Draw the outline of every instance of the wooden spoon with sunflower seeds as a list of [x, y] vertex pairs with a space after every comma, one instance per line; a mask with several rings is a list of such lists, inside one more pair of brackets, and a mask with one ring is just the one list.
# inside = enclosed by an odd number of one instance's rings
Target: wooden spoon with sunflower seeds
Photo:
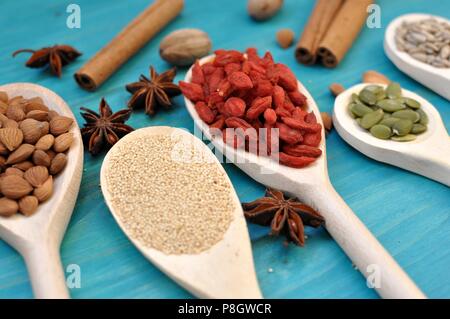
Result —
[[[69, 298], [65, 277], [60, 258], [60, 245], [73, 210], [80, 186], [83, 163], [83, 145], [78, 127], [75, 123], [70, 130], [73, 134], [74, 140], [67, 155], [68, 161], [64, 170], [54, 180], [54, 190], [50, 199], [40, 205], [35, 213], [29, 217], [18, 214], [8, 218], [0, 217], [0, 237], [13, 247], [23, 256], [29, 273], [34, 294], [36, 298]], [[5, 91], [10, 97], [23, 96], [24, 98], [41, 97], [46, 105], [52, 110], [56, 111], [61, 115], [72, 118], [76, 121], [72, 111], [63, 99], [53, 92], [41, 86], [28, 83], [16, 83], [0, 86], [0, 91]]]

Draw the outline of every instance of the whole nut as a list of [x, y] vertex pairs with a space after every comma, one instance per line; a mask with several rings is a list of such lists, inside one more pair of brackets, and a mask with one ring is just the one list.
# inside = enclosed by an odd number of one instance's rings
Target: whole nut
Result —
[[13, 151], [14, 150], [21, 145], [21, 144], [23, 140], [23, 134], [21, 130], [17, 128], [1, 128], [0, 131], [0, 141], [9, 151]]
[[54, 152], [55, 150], [58, 154], [59, 153], [63, 152], [69, 149], [73, 141], [73, 134], [71, 133], [65, 133], [55, 138], [55, 141], [53, 146]]
[[329, 87], [330, 92], [335, 96], [337, 96], [343, 92], [345, 91], [345, 89], [341, 84], [337, 83], [332, 83]]
[[248, 0], [248, 12], [250, 16], [256, 20], [261, 21], [266, 20], [274, 16], [281, 8], [283, 4], [283, 0]]
[[26, 171], [23, 176], [26, 181], [30, 183], [33, 187], [38, 187], [42, 186], [44, 182], [48, 179], [49, 175], [47, 168], [43, 166], [34, 166]]
[[14, 121], [16, 120], [9, 119], [3, 123], [3, 127], [6, 128], [18, 128], [19, 126], [18, 122]]
[[56, 175], [62, 171], [63, 170], [67, 163], [67, 156], [63, 153], [58, 153], [53, 159], [51, 163], [49, 171], [51, 175]]
[[38, 121], [47, 121], [48, 119], [48, 112], [40, 110], [32, 110], [26, 114], [26, 118], [29, 118], [34, 119]]
[[39, 201], [39, 202], [43, 202], [50, 198], [52, 194], [53, 190], [53, 180], [52, 176], [48, 176], [50, 177], [44, 182], [42, 186], [39, 187], [34, 189], [34, 193], [33, 193]]
[[24, 173], [23, 171], [17, 168], [11, 167], [10, 167], [5, 170], [5, 176], [12, 175], [16, 175], [18, 176], [23, 177]]
[[31, 118], [27, 118], [22, 121], [19, 126], [23, 133], [24, 138], [24, 142], [30, 144], [34, 144], [38, 141], [41, 136], [41, 127], [40, 123], [36, 120]]
[[7, 93], [3, 91], [0, 91], [0, 101], [6, 103], [8, 102], [9, 98]]
[[6, 114], [7, 108], [8, 108], [8, 104], [2, 101], [0, 101], [0, 114]]
[[73, 119], [68, 117], [61, 116], [57, 116], [53, 118], [52, 118], [50, 122], [50, 131], [53, 135], [57, 136], [65, 133], [68, 132], [73, 122]]
[[28, 161], [22, 161], [24, 162], [17, 163], [12, 166], [12, 167], [17, 168], [23, 171], [25, 171], [34, 166], [34, 164], [32, 162]]
[[280, 47], [285, 49], [291, 46], [294, 40], [295, 35], [293, 31], [290, 29], [282, 29], [277, 32], [276, 37], [277, 41], [280, 46]]
[[54, 142], [55, 139], [53, 135], [49, 134], [42, 136], [37, 142], [35, 145], [36, 149], [39, 150], [46, 151], [50, 149], [53, 146]]
[[34, 196], [26, 196], [22, 198], [21, 198], [18, 203], [20, 212], [24, 215], [26, 216], [30, 216], [35, 213], [38, 207], [39, 203], [38, 199]]
[[51, 160], [49, 156], [45, 151], [39, 150], [35, 150], [32, 157], [33, 162], [35, 165], [49, 167], [51, 163]]
[[369, 70], [363, 74], [363, 83], [373, 83], [384, 84], [388, 84], [391, 82], [387, 77], [380, 73], [372, 70]]
[[206, 33], [197, 29], [181, 29], [171, 33], [162, 40], [160, 44], [160, 54], [163, 59], [173, 65], [180, 66], [185, 66], [193, 64], [198, 59], [207, 55], [211, 49], [211, 41]]
[[32, 101], [30, 100], [25, 104], [24, 109], [25, 113], [28, 113], [35, 110], [48, 112], [49, 110], [47, 106], [46, 106], [42, 103], [38, 101]]
[[49, 134], [50, 126], [49, 127], [49, 122], [43, 121], [45, 122], [40, 122], [41, 128], [41, 136], [43, 136]]
[[18, 106], [12, 105], [10, 104], [7, 109], [6, 114], [7, 117], [17, 122], [21, 121], [25, 118], [25, 114], [22, 108]]
[[18, 199], [29, 194], [34, 188], [23, 178], [17, 175], [9, 175], [3, 177], [0, 182], [0, 186], [1, 192], [5, 197], [12, 199]]
[[9, 155], [9, 156], [6, 163], [11, 165], [12, 164], [20, 163], [20, 162], [24, 161], [30, 157], [33, 153], [35, 148], [33, 145], [29, 144], [22, 144], [22, 145]]
[[4, 217], [8, 217], [12, 216], [18, 212], [19, 206], [16, 201], [3, 197], [4, 198], [0, 198], [0, 216]]

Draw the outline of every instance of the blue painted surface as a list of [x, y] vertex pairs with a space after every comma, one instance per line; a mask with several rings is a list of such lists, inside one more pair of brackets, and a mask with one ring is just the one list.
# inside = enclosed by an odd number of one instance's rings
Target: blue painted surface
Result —
[[[384, 29], [391, 20], [404, 13], [421, 12], [443, 15], [450, 19], [450, 3], [438, 0], [380, 0], [383, 28], [364, 30], [343, 62], [334, 71], [319, 66], [307, 67], [297, 64], [293, 57], [293, 49], [283, 50], [277, 47], [274, 39], [277, 29], [288, 27], [298, 32], [302, 29], [313, 6], [313, 0], [286, 0], [282, 12], [266, 23], [256, 23], [247, 17], [245, 0], [216, 1], [204, 0], [187, 0], [183, 14], [166, 28], [95, 93], [80, 90], [71, 75], [148, 4], [147, 0], [122, 1], [116, 0], [78, 0], [82, 13], [82, 29], [74, 30], [66, 28], [66, 1], [48, 0], [3, 0], [0, 16], [0, 84], [21, 81], [38, 83], [55, 91], [69, 103], [81, 126], [80, 106], [95, 108], [104, 96], [115, 111], [124, 107], [130, 95], [124, 89], [125, 84], [136, 80], [141, 73], [146, 73], [151, 63], [160, 71], [170, 67], [158, 56], [158, 45], [163, 36], [176, 29], [188, 27], [201, 28], [210, 34], [215, 48], [245, 49], [250, 46], [272, 51], [274, 58], [290, 66], [314, 97], [322, 111], [331, 111], [333, 100], [327, 88], [331, 82], [339, 82], [348, 87], [359, 82], [363, 71], [376, 69], [426, 98], [439, 109], [448, 130], [450, 127], [450, 103], [403, 74], [385, 57], [382, 47]], [[441, 184], [399, 169], [373, 161], [350, 147], [333, 131], [327, 140], [329, 172], [332, 182], [344, 199], [428, 296], [436, 298], [450, 298], [450, 190]], [[99, 187], [99, 173], [103, 155], [94, 158], [86, 154], [82, 184], [75, 211], [61, 248], [63, 265], [78, 264], [82, 272], [82, 288], [70, 291], [73, 298], [183, 298], [191, 295], [171, 281], [138, 253], [117, 226], [104, 203]], [[267, 238], [267, 228], [249, 225], [258, 278], [265, 297], [273, 298], [377, 298], [376, 292], [367, 288], [363, 278], [325, 230], [307, 230], [309, 238], [304, 249], [282, 246], [282, 239]], [[72, 45], [84, 53], [80, 60], [65, 68], [62, 79], [53, 78], [47, 72], [23, 67], [26, 55], [11, 59], [10, 53], [20, 48], [37, 48], [60, 42]], [[31, 298], [32, 294], [27, 274], [21, 256], [0, 240], [0, 298]], [[142, 112], [134, 112], [129, 124], [137, 128], [155, 125], [168, 125], [193, 129], [193, 124], [179, 96], [172, 111], [162, 111], [150, 119]], [[225, 164], [226, 169], [242, 201], [250, 201], [262, 195], [265, 189], [230, 164]], [[180, 70], [177, 79], [183, 79], [185, 70]]]

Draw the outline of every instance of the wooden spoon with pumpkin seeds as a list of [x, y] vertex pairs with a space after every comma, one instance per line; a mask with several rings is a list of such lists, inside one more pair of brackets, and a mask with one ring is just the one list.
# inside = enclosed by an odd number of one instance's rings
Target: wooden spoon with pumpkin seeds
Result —
[[400, 88], [397, 84], [383, 85], [358, 84], [341, 93], [335, 100], [333, 116], [333, 122], [339, 135], [348, 143], [356, 149], [369, 157], [416, 173], [450, 186], [450, 139], [443, 122], [436, 108], [426, 100], [413, 92]]
[[[41, 204], [33, 215], [28, 217], [19, 214], [6, 218], [0, 216], [0, 237], [17, 250], [23, 257], [27, 266], [34, 294], [36, 298], [52, 299], [69, 297], [64, 271], [61, 263], [59, 250], [61, 242], [72, 213], [78, 193], [81, 179], [83, 164], [83, 144], [78, 126], [74, 124], [71, 129], [74, 139], [67, 155], [69, 159], [65, 168], [54, 182], [54, 191], [50, 199]], [[22, 96], [28, 99], [34, 97], [42, 98], [46, 106], [62, 115], [72, 118], [76, 121], [72, 111], [63, 99], [53, 92], [41, 86], [29, 83], [15, 83], [1, 86], [0, 91], [6, 92], [10, 96]]]

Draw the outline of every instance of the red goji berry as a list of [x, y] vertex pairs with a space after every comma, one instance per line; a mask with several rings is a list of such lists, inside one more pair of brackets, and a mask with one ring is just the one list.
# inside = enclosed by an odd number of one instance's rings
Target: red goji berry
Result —
[[[279, 129], [275, 128], [274, 126], [267, 123], [265, 123], [264, 126], [265, 131], [262, 131], [262, 136], [261, 134], [262, 142], [266, 143], [260, 146], [260, 150], [264, 149], [265, 148], [267, 152], [267, 156], [273, 153], [278, 153], [279, 151], [280, 138], [279, 137]], [[266, 155], [266, 154], [260, 154], [262, 155]]]
[[302, 109], [298, 107], [296, 107], [292, 112], [292, 118], [297, 119], [295, 120], [305, 121], [305, 118], [308, 113]]
[[235, 72], [234, 72], [228, 76], [228, 79], [231, 84], [236, 88], [242, 90], [247, 90], [253, 88], [253, 84], [252, 81], [248, 75], [243, 72], [239, 71]]
[[311, 112], [307, 114], [305, 118], [305, 122], [313, 124], [317, 123], [317, 119], [314, 113], [311, 110]]
[[265, 68], [264, 67], [259, 65], [254, 61], [249, 61], [248, 63], [251, 69], [252, 70], [261, 74], [265, 74], [266, 72]]
[[224, 97], [219, 94], [221, 93], [217, 92], [213, 92], [208, 98], [208, 106], [212, 108], [215, 108], [218, 103], [224, 102]]
[[251, 107], [247, 110], [246, 117], [249, 119], [255, 119], [265, 111], [266, 109], [271, 107], [272, 102], [272, 98], [271, 96], [268, 96], [264, 97], [258, 97], [252, 102]]
[[269, 96], [273, 94], [273, 91], [274, 89], [270, 81], [266, 80], [261, 80], [257, 82], [256, 91], [256, 95], [259, 97]]
[[204, 101], [205, 97], [203, 92], [203, 88], [198, 84], [192, 83], [188, 83], [180, 80], [179, 85], [181, 90], [184, 96], [190, 100], [194, 102], [200, 101]]
[[295, 106], [294, 105], [290, 99], [289, 96], [286, 95], [285, 97], [285, 101], [284, 102], [283, 107], [289, 111], [289, 112], [293, 112], [295, 110]]
[[212, 128], [221, 129], [223, 128], [225, 124], [225, 120], [224, 116], [220, 115], [218, 115], [215, 119], [215, 121], [209, 126]]
[[202, 70], [205, 76], [210, 76], [216, 69], [216, 68], [211, 61], [202, 65]]
[[214, 121], [215, 117], [215, 115], [213, 111], [207, 106], [205, 102], [201, 101], [200, 101], [195, 104], [195, 108], [199, 116], [205, 123], [210, 124]]
[[275, 113], [276, 113], [278, 117], [289, 117], [291, 116], [291, 112], [290, 112], [283, 107], [278, 107], [275, 109]]
[[237, 97], [230, 97], [225, 103], [224, 107], [229, 116], [238, 117], [242, 117], [245, 113], [246, 106], [245, 101]]
[[225, 66], [226, 64], [233, 63], [238, 63], [243, 61], [244, 57], [242, 53], [238, 51], [234, 50], [227, 50], [229, 51], [221, 50], [217, 50], [219, 51], [215, 51], [216, 56], [213, 62], [215, 66]]
[[200, 65], [198, 60], [197, 60], [194, 65], [192, 69], [192, 78], [191, 82], [194, 83], [201, 85], [202, 85], [205, 83], [205, 79], [201, 65]]
[[287, 93], [290, 99], [295, 106], [300, 107], [306, 106], [307, 102], [307, 99], [305, 95], [298, 91], [292, 91]]
[[300, 157], [300, 156], [313, 157], [317, 157], [321, 156], [322, 152], [319, 148], [314, 147], [307, 145], [287, 145], [283, 146], [283, 152], [284, 152], [289, 155]]
[[234, 148], [243, 148], [245, 145], [245, 138], [241, 135], [236, 133], [236, 131], [232, 129], [224, 129], [222, 132], [223, 139], [224, 143]]
[[273, 109], [269, 108], [265, 110], [264, 114], [264, 118], [266, 123], [272, 125], [276, 123], [277, 119], [277, 115], [275, 111]]
[[272, 94], [274, 105], [276, 108], [281, 107], [285, 106], [284, 105], [286, 94], [283, 88], [277, 85], [276, 84], [273, 88], [273, 94]]
[[322, 135], [321, 136], [321, 131], [320, 131], [316, 133], [308, 133], [304, 135], [303, 144], [315, 147], [318, 147], [321, 141]]
[[242, 66], [241, 71], [248, 75], [249, 75], [249, 74], [251, 70], [251, 66], [250, 68], [249, 62], [250, 61], [246, 60], [242, 63]]
[[225, 120], [226, 125], [230, 128], [241, 129], [246, 136], [250, 138], [257, 138], [257, 134], [255, 129], [246, 121], [240, 118], [236, 117], [230, 117]]
[[225, 73], [223, 69], [224, 68], [216, 68], [216, 69], [211, 75], [208, 82], [209, 86], [209, 90], [211, 94], [214, 92], [218, 91], [219, 86], [222, 81], [225, 77]]
[[218, 91], [219, 95], [225, 98], [229, 96], [232, 93], [233, 89], [231, 83], [227, 80], [229, 79], [223, 79], [220, 85], [219, 86]]
[[282, 117], [282, 121], [287, 125], [292, 128], [296, 129], [301, 130], [308, 133], [313, 133], [317, 132], [321, 130], [321, 125], [316, 123], [307, 123], [307, 122], [288, 117]]
[[297, 79], [295, 75], [286, 65], [279, 63], [274, 66], [278, 69], [278, 72], [279, 78], [278, 83], [279, 85], [289, 92], [298, 90], [298, 84]]
[[239, 63], [229, 63], [224, 66], [225, 73], [228, 75], [232, 74], [232, 73], [237, 71], [241, 71], [241, 64]]
[[294, 129], [283, 123], [277, 122], [274, 126], [279, 129], [279, 135], [280, 139], [289, 144], [295, 144], [299, 143], [303, 141], [303, 137], [299, 130]]
[[305, 167], [316, 161], [316, 158], [303, 156], [299, 157], [289, 155], [283, 152], [279, 152], [279, 160], [281, 164], [294, 168], [300, 168]]

